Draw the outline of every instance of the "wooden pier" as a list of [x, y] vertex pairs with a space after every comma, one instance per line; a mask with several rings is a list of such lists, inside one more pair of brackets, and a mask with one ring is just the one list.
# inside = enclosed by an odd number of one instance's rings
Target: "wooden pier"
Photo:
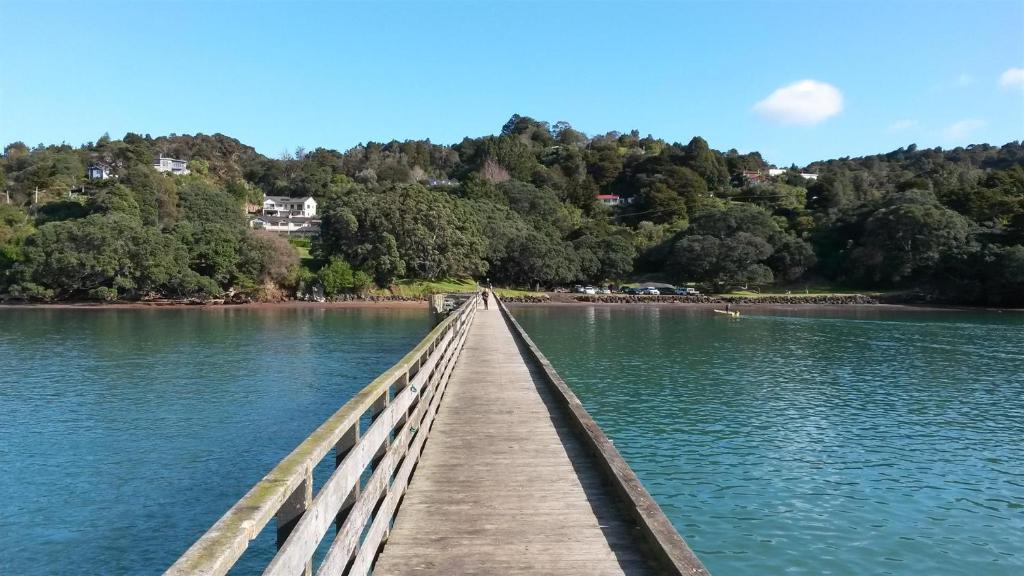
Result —
[[[347, 403], [236, 504], [166, 572], [170, 575], [227, 573], [255, 537], [276, 517], [278, 551], [263, 574], [372, 574], [379, 576], [482, 574], [708, 574], [582, 405], [501, 303], [492, 302], [488, 311], [473, 296], [443, 321], [413, 351]], [[312, 493], [312, 468], [333, 452], [336, 469], [317, 494]], [[315, 550], [326, 537], [332, 540], [328, 552], [314, 561]]]

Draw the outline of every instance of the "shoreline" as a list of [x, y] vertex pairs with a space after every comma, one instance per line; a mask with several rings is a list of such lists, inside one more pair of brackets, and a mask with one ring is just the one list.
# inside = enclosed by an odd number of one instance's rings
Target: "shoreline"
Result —
[[351, 300], [332, 302], [312, 302], [297, 300], [274, 302], [223, 303], [144, 302], [72, 302], [50, 303], [0, 303], [0, 310], [11, 309], [88, 310], [145, 310], [168, 309], [220, 310], [231, 309], [294, 309], [307, 308], [311, 309], [386, 308], [405, 309], [428, 308], [428, 300], [397, 300]]
[[[1024, 309], [930, 304], [890, 304], [886, 303], [870, 304], [857, 303], [841, 304], [806, 303], [731, 303], [731, 310], [738, 311], [787, 311], [798, 312], [802, 310], [861, 311], [952, 312], [993, 312], [1022, 313]], [[558, 308], [591, 306], [605, 308], [670, 308], [706, 310], [721, 309], [724, 304], [720, 303], [649, 302], [583, 302], [551, 301], [549, 302], [508, 302], [510, 308], [548, 307]]]
[[[224, 303], [142, 302], [120, 302], [0, 303], [0, 311], [26, 309], [55, 310], [148, 310], [171, 309], [220, 310], [236, 309], [249, 310], [329, 309], [428, 309], [428, 300], [396, 299], [367, 299], [330, 302], [312, 302], [297, 300], [273, 302]], [[1023, 313], [1024, 309], [934, 304], [856, 303], [781, 303], [775, 302], [749, 303], [731, 303], [731, 309], [739, 311], [779, 311], [794, 312], [815, 310], [820, 311], [880, 311], [933, 312], [974, 312]], [[562, 308], [588, 306], [621, 308], [672, 308], [702, 310], [711, 310], [722, 307], [723, 303], [704, 302], [656, 301], [622, 302], [558, 300], [538, 301], [523, 301], [514, 298], [505, 300], [509, 308], [548, 307]]]

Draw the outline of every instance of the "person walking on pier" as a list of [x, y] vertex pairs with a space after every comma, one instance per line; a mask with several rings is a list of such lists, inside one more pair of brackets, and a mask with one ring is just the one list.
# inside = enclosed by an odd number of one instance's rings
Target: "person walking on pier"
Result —
[[489, 290], [485, 289], [482, 292], [482, 299], [484, 306], [485, 310], [489, 309]]

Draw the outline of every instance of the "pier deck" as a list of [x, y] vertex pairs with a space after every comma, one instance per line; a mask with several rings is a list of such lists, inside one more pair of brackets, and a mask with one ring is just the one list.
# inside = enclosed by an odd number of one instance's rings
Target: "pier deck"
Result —
[[[165, 576], [224, 576], [272, 522], [276, 525], [276, 552], [263, 569], [264, 576], [397, 576], [513, 574], [707, 576], [705, 569], [601, 429], [501, 302], [493, 302], [490, 310], [480, 309], [478, 295], [463, 295], [463, 301], [411, 351], [343, 405], [223, 515], [167, 571]], [[322, 473], [325, 461], [334, 461], [328, 479], [315, 483], [314, 472]], [[266, 557], [265, 545], [254, 553]]]
[[479, 310], [446, 391], [444, 399], [386, 545], [373, 573], [377, 576], [402, 575], [528, 573], [599, 575], [651, 573], [646, 560], [639, 550], [634, 523], [621, 512], [587, 450], [579, 442], [538, 369], [521, 350], [495, 303], [489, 310]]

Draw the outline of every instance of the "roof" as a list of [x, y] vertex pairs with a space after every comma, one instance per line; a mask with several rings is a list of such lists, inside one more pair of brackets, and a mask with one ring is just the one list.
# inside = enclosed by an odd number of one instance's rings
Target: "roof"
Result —
[[607, 194], [600, 194], [596, 196], [597, 199], [604, 200], [618, 199], [621, 197], [617, 195]]
[[311, 222], [319, 222], [315, 218], [305, 217], [272, 216], [269, 215], [263, 215], [252, 219], [257, 220], [270, 224], [279, 224], [292, 223], [302, 225], [306, 225]]
[[296, 198], [287, 197], [283, 196], [265, 196], [265, 201], [270, 200], [276, 202], [304, 202], [308, 200], [313, 200], [313, 198], [308, 196], [304, 197]]

